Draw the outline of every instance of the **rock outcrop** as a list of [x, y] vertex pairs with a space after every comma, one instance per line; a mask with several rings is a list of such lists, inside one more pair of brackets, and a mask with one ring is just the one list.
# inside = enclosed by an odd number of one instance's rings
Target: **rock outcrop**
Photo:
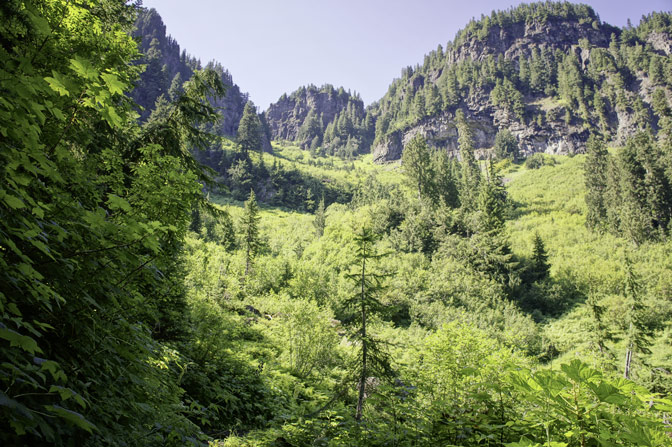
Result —
[[[399, 159], [407, 142], [419, 132], [426, 138], [429, 145], [458, 156], [457, 132], [454, 120], [457, 109], [463, 110], [472, 130], [477, 156], [485, 157], [499, 130], [508, 129], [518, 140], [521, 153], [527, 155], [537, 152], [571, 154], [585, 151], [585, 144], [591, 132], [603, 133], [617, 144], [624, 144], [625, 140], [648, 126], [657, 129], [657, 119], [653, 110], [653, 94], [656, 89], [664, 89], [668, 98], [672, 97], [672, 83], [663, 79], [665, 74], [659, 74], [656, 81], [647, 63], [634, 62], [627, 54], [644, 51], [646, 61], [658, 58], [659, 66], [672, 66], [672, 33], [649, 28], [623, 30], [601, 22], [593, 10], [584, 5], [570, 5], [567, 13], [562, 5], [531, 4], [471, 22], [443, 52], [442, 48], [425, 56], [424, 65], [403, 69], [401, 78], [394, 81], [385, 97], [371, 107], [372, 114], [379, 120], [386, 120], [382, 132], [378, 131], [371, 150], [375, 162], [387, 162]], [[546, 78], [546, 86], [531, 88], [532, 81], [523, 77], [523, 68], [529, 75], [534, 59], [544, 67], [536, 72]], [[498, 102], [492, 99], [496, 83], [506, 79], [511, 88]], [[437, 96], [441, 105], [428, 110], [430, 98], [435, 105]], [[517, 100], [518, 114], [509, 105]], [[566, 99], [577, 91], [576, 98]]]
[[[157, 11], [153, 9], [140, 9], [134, 34], [139, 41], [139, 46], [144, 56], [139, 62], [147, 65], [131, 96], [140, 107], [141, 120], [146, 120], [154, 109], [157, 99], [161, 96], [171, 97], [171, 89], [178, 89], [182, 83], [190, 79], [194, 71], [202, 68], [201, 62], [187, 54], [173, 38], [166, 33], [166, 27]], [[232, 138], [236, 137], [238, 126], [243, 114], [244, 107], [250, 98], [234, 82], [231, 73], [218, 62], [212, 61], [205, 66], [217, 72], [226, 88], [226, 94], [221, 98], [210, 101], [219, 111], [221, 118], [211, 131], [218, 135]], [[270, 142], [265, 132], [262, 136], [263, 149], [267, 151], [271, 150]]]
[[362, 117], [364, 113], [364, 105], [359, 97], [348, 92], [343, 87], [336, 89], [330, 85], [325, 85], [319, 88], [312, 86], [302, 87], [289, 95], [283, 95], [277, 102], [272, 104], [264, 114], [273, 139], [292, 141], [297, 141], [300, 129], [312, 111], [320, 121], [320, 125], [324, 128], [334, 120], [340, 112], [346, 109], [349, 103], [353, 103]]

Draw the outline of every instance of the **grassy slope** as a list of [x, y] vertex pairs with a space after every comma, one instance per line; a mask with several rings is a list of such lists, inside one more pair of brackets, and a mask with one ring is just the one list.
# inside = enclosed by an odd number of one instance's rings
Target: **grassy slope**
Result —
[[[648, 243], [636, 248], [624, 239], [607, 234], [601, 235], [589, 231], [585, 226], [585, 213], [583, 169], [584, 155], [572, 157], [555, 157], [557, 164], [553, 166], [545, 166], [537, 170], [528, 170], [522, 167], [507, 175], [509, 196], [518, 204], [513, 219], [507, 224], [514, 252], [519, 255], [529, 255], [532, 250], [532, 236], [537, 230], [545, 242], [552, 267], [551, 274], [554, 279], [570, 281], [584, 294], [597, 293], [606, 309], [606, 319], [612, 328], [618, 328], [622, 323], [625, 310], [622, 297], [623, 271], [623, 259], [626, 254], [631, 257], [644, 289], [645, 300], [649, 307], [650, 321], [668, 319], [672, 312], [671, 280], [672, 276], [672, 243]], [[585, 305], [579, 304], [557, 320], [549, 322], [545, 328], [546, 335], [560, 351], [572, 355], [585, 349], [586, 340], [585, 333], [588, 314]], [[663, 347], [669, 343], [668, 334], [662, 327], [657, 334], [653, 361], [663, 363], [669, 360], [669, 351]], [[618, 357], [623, 348], [617, 343], [613, 348]]]
[[[623, 279], [623, 260], [626, 253], [630, 256], [645, 288], [646, 299], [650, 307], [651, 320], [660, 319], [663, 314], [672, 317], [672, 243], [648, 243], [636, 248], [626, 240], [607, 234], [599, 235], [585, 228], [585, 213], [583, 167], [584, 155], [572, 157], [552, 156], [557, 164], [533, 170], [520, 166], [511, 166], [505, 174], [509, 195], [516, 205], [507, 227], [514, 254], [523, 257], [531, 255], [533, 232], [538, 231], [546, 245], [552, 267], [551, 274], [554, 280], [572, 284], [585, 296], [597, 290], [606, 309], [606, 320], [612, 327], [619, 328], [624, 310], [621, 294]], [[367, 175], [374, 174], [381, 182], [402, 184], [403, 175], [398, 164], [380, 166], [372, 164], [370, 155], [353, 160], [345, 160], [335, 157], [315, 157], [297, 147], [274, 144], [274, 154], [265, 154], [265, 163], [270, 166], [274, 160], [293, 166], [318, 178], [329, 178], [352, 185], [359, 184]], [[297, 251], [311, 245], [313, 215], [262, 206], [261, 227], [269, 250], [274, 256], [301, 257]], [[587, 313], [586, 306], [579, 302], [561, 317], [545, 323], [545, 335], [561, 353], [572, 355], [586, 350], [586, 337]], [[228, 209], [235, 222], [239, 219], [243, 203], [214, 199]], [[339, 220], [353, 218], [344, 209], [338, 208]], [[665, 334], [660, 330], [657, 344], [665, 344]]]

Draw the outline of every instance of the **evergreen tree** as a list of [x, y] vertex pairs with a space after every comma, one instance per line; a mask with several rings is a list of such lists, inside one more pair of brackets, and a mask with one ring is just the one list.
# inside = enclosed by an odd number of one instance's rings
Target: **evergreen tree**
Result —
[[458, 144], [460, 149], [461, 165], [460, 204], [463, 208], [469, 211], [475, 210], [477, 204], [477, 196], [479, 188], [481, 173], [474, 154], [474, 149], [472, 133], [464, 115], [464, 113], [461, 109], [456, 112], [456, 117], [458, 132]]
[[607, 157], [606, 191], [603, 197], [606, 214], [607, 229], [613, 234], [620, 234], [621, 224], [621, 209], [622, 205], [621, 194], [621, 187], [619, 163], [619, 159], [614, 157]]
[[310, 109], [297, 134], [297, 140], [302, 148], [312, 147], [313, 140], [317, 138], [316, 147], [320, 145], [320, 139], [322, 135], [322, 128], [318, 117], [314, 109]]
[[418, 199], [425, 198], [433, 199], [433, 182], [434, 176], [430, 151], [423, 136], [418, 133], [413, 138], [407, 145], [404, 150], [402, 156], [402, 164], [404, 172], [413, 186], [417, 187], [418, 195]]
[[641, 134], [628, 140], [625, 147], [619, 154], [620, 198], [620, 229], [626, 237], [636, 244], [642, 243], [652, 235], [652, 223], [650, 211], [647, 207], [647, 188], [646, 181], [647, 173], [640, 159], [639, 146], [646, 143], [647, 137]]
[[383, 309], [383, 304], [378, 300], [377, 296], [383, 289], [381, 282], [385, 275], [371, 273], [371, 264], [383, 255], [377, 253], [375, 246], [377, 237], [370, 227], [364, 227], [356, 233], [354, 240], [356, 245], [354, 272], [347, 276], [356, 283], [357, 291], [353, 297], [346, 301], [346, 305], [354, 308], [359, 315], [356, 331], [350, 336], [360, 345], [360, 360], [356, 372], [358, 383], [358, 396], [355, 419], [359, 421], [362, 416], [367, 382], [370, 376], [385, 377], [390, 375], [391, 370], [386, 353], [382, 350], [379, 342], [368, 331], [367, 324], [372, 317]]
[[203, 224], [199, 207], [196, 204], [192, 209], [192, 216], [190, 225], [189, 230], [193, 232], [198, 233], [201, 231]]
[[458, 180], [455, 175], [455, 162], [448, 155], [447, 151], [443, 150], [435, 150], [432, 159], [432, 169], [434, 177], [433, 187], [436, 199], [440, 200], [443, 205], [451, 208], [455, 208], [459, 207], [459, 198], [457, 184]]
[[529, 83], [530, 71], [528, 59], [523, 55], [521, 55], [518, 61], [519, 63], [519, 70], [518, 77], [520, 82], [521, 88], [525, 91], [529, 89]]
[[532, 270], [535, 280], [542, 280], [548, 277], [550, 269], [550, 265], [548, 262], [548, 255], [546, 251], [544, 243], [538, 232], [535, 232], [533, 243], [532, 266]]
[[608, 153], [604, 141], [595, 135], [591, 135], [587, 143], [587, 152], [584, 165], [584, 176], [586, 188], [585, 200], [587, 207], [586, 225], [592, 229], [604, 228], [607, 223], [607, 211], [605, 201], [605, 195], [607, 187]]
[[506, 193], [501, 177], [498, 174], [492, 161], [490, 161], [487, 178], [481, 182], [479, 197], [478, 210], [480, 213], [480, 227], [481, 231], [488, 232], [493, 231], [498, 232], [503, 229], [505, 221]]
[[247, 159], [250, 157], [250, 153], [255, 152], [261, 153], [262, 149], [261, 131], [261, 127], [255, 107], [251, 101], [248, 101], [245, 105], [238, 129], [237, 140], [240, 151], [243, 158]]
[[519, 147], [517, 138], [507, 129], [505, 128], [498, 131], [495, 137], [494, 145], [495, 155], [496, 159], [503, 159], [507, 158], [511, 159], [515, 162], [517, 162], [519, 157]]
[[614, 358], [606, 344], [614, 340], [614, 336], [610, 327], [604, 320], [605, 307], [599, 304], [598, 295], [597, 291], [591, 291], [587, 301], [588, 308], [590, 312], [591, 321], [590, 336], [592, 344], [597, 348], [603, 368], [607, 366], [607, 361]]
[[242, 236], [243, 248], [245, 251], [245, 260], [246, 264], [245, 271], [245, 276], [248, 276], [252, 266], [253, 261], [257, 254], [261, 246], [258, 224], [260, 219], [256, 197], [253, 190], [250, 190], [249, 198], [244, 205], [244, 212], [241, 224], [242, 228]]

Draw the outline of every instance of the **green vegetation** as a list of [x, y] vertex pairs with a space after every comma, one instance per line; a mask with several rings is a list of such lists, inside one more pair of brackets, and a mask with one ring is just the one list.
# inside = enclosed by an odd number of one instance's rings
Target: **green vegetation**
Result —
[[[636, 129], [657, 128], [667, 114], [644, 99], [632, 81], [639, 79], [651, 84], [669, 95], [672, 64], [669, 58], [658, 53], [648, 40], [653, 32], [666, 32], [671, 22], [670, 13], [654, 13], [643, 18], [638, 27], [623, 30], [601, 23], [596, 13], [587, 5], [547, 1], [520, 5], [505, 11], [493, 11], [491, 15], [472, 21], [444, 48], [440, 46], [425, 56], [423, 64], [404, 68], [399, 79], [394, 81], [382, 99], [372, 105], [370, 112], [376, 120], [375, 142], [383, 142], [391, 133], [408, 130], [430, 118], [454, 115], [458, 109], [470, 108], [472, 114], [481, 115], [484, 109], [491, 110], [494, 128], [512, 128], [522, 125], [537, 129], [564, 118], [566, 126], [575, 126], [615, 138], [618, 128], [616, 114], [633, 114]], [[502, 39], [501, 45], [519, 45], [524, 36], [518, 30], [537, 27], [548, 30], [564, 37], [541, 44], [525, 44], [523, 51], [504, 51], [490, 43]], [[478, 54], [476, 49], [483, 47], [486, 55]], [[433, 145], [442, 146], [444, 142], [438, 139]], [[572, 23], [575, 28], [566, 27], [565, 23]]]
[[[276, 142], [272, 154], [262, 150], [267, 125], [248, 102], [235, 141], [221, 138], [217, 111], [210, 100], [226, 94], [219, 70], [194, 70], [184, 83], [178, 77], [144, 117], [137, 114], [128, 92], [141, 75], [136, 44], [129, 36], [137, 10], [118, 1], [13, 0], [0, 6], [0, 176], [0, 416], [0, 441], [3, 445], [262, 446], [508, 446], [512, 447], [671, 446], [672, 347], [672, 243], [670, 239], [670, 108], [664, 95], [655, 94], [659, 133], [643, 132], [610, 152], [600, 138], [591, 138], [588, 154], [565, 157], [539, 154], [517, 165], [515, 146], [505, 131], [499, 136], [501, 161], [478, 162], [474, 149], [474, 131], [462, 112], [456, 113], [460, 158], [452, 159], [417, 135], [405, 150], [401, 165], [373, 166], [370, 155], [350, 160]], [[590, 10], [546, 4], [525, 9], [538, 14], [547, 10], [591, 19]], [[423, 100], [410, 103], [415, 113], [435, 109], [440, 96], [429, 90]], [[534, 57], [527, 68], [531, 83], [546, 90], [533, 74]], [[670, 26], [663, 15], [642, 26]], [[581, 103], [572, 93], [561, 101]], [[149, 63], [144, 73], [161, 74]], [[301, 131], [310, 139], [312, 124]]]

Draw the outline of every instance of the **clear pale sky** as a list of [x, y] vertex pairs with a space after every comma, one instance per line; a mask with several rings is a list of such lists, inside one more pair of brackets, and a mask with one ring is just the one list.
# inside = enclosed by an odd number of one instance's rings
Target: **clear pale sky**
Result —
[[[234, 81], [262, 111], [284, 93], [290, 93], [302, 85], [313, 84], [319, 86], [328, 83], [358, 92], [366, 104], [381, 99], [393, 79], [400, 76], [402, 67], [422, 63], [424, 55], [453, 39], [457, 31], [465, 26], [471, 18], [509, 7], [523, 2], [511, 0], [245, 0], [232, 1], [212, 0], [143, 0], [144, 6], [158, 11], [171, 34], [188, 53], [204, 61], [217, 60], [231, 72]], [[635, 26], [644, 13], [672, 10], [672, 0], [585, 0], [598, 14], [601, 20], [616, 26], [624, 26], [629, 17]]]

